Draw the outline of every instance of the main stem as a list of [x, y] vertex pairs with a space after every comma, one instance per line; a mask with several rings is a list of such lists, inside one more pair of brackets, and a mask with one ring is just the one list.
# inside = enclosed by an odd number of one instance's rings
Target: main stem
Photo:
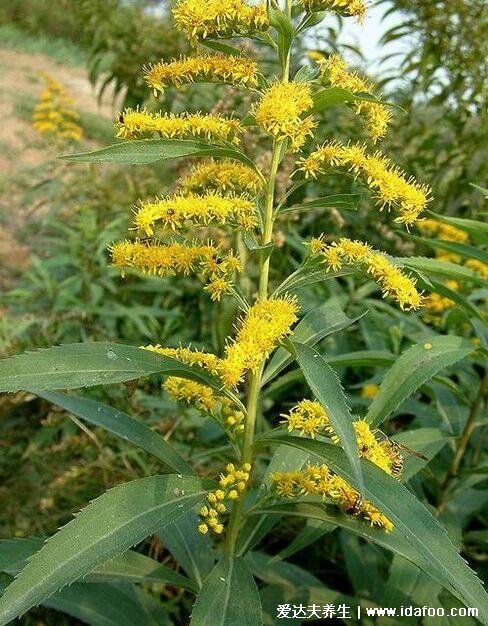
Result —
[[[259, 395], [261, 387], [264, 362], [258, 370], [251, 374], [247, 400], [247, 414], [241, 458], [241, 466], [248, 463], [252, 466], [256, 424], [259, 408]], [[272, 242], [274, 222], [274, 204], [276, 177], [281, 160], [284, 141], [274, 139], [273, 143], [271, 159], [264, 200], [264, 206], [263, 227], [261, 245], [265, 246]], [[234, 555], [244, 506], [245, 490], [234, 506], [230, 517], [224, 550], [227, 555]], [[259, 283], [257, 301], [265, 301], [268, 297], [269, 274], [270, 268], [270, 256], [265, 249], [260, 262]], [[287, 83], [289, 79], [290, 57], [289, 51], [286, 60], [282, 68], [282, 81]], [[285, 13], [291, 18], [291, 0], [285, 0]]]

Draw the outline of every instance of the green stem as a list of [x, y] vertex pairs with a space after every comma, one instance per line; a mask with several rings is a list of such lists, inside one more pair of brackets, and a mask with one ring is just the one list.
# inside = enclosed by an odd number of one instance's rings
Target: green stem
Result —
[[[241, 466], [248, 463], [252, 466], [253, 460], [256, 425], [259, 409], [259, 396], [261, 388], [264, 362], [259, 369], [251, 374], [247, 402], [247, 414], [241, 458]], [[265, 245], [271, 243], [273, 235], [274, 219], [274, 205], [276, 177], [282, 156], [284, 140], [274, 140], [273, 145], [271, 159], [264, 200], [264, 217], [261, 244]], [[246, 490], [240, 494], [239, 500], [235, 503], [229, 521], [224, 551], [228, 555], [235, 554], [237, 539], [244, 511], [244, 503]], [[260, 261], [260, 274], [257, 301], [263, 301], [268, 298], [270, 259], [272, 255], [268, 254], [265, 259]], [[289, 81], [290, 53], [288, 53], [282, 76], [284, 82]], [[290, 18], [291, 14], [291, 0], [286, 0], [285, 12]]]

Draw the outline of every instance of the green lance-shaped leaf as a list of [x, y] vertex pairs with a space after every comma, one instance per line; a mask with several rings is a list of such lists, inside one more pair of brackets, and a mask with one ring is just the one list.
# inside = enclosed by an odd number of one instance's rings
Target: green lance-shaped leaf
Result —
[[123, 142], [89, 152], [65, 155], [61, 159], [72, 162], [107, 163], [146, 164], [159, 161], [187, 157], [223, 157], [238, 160], [255, 169], [254, 162], [238, 149], [230, 145], [215, 145], [202, 141], [167, 139], [149, 139]]
[[[302, 507], [314, 512], [311, 517], [337, 524], [405, 557], [442, 585], [468, 606], [479, 607], [481, 621], [488, 625], [488, 597], [475, 573], [470, 569], [450, 540], [444, 528], [439, 522], [408, 488], [368, 461], [361, 460], [365, 498], [377, 506], [394, 524], [392, 533], [385, 533], [383, 529], [372, 528], [367, 522], [339, 512], [331, 512], [323, 505], [301, 505], [297, 515], [307, 514]], [[358, 488], [356, 478], [342, 449], [330, 443], [271, 432], [260, 438], [259, 445], [268, 443], [289, 445], [308, 452], [327, 464], [334, 471]], [[256, 513], [286, 513], [287, 507], [293, 509], [294, 504], [269, 507]]]
[[[347, 317], [339, 305], [337, 299], [331, 299], [317, 309], [314, 309], [307, 313], [304, 317], [294, 329], [293, 334], [294, 339], [311, 347], [324, 338], [342, 330], [350, 326], [359, 320], [363, 316], [361, 315], [353, 319]], [[293, 357], [282, 347], [275, 352], [264, 373], [263, 378], [263, 385], [272, 380], [293, 361]]]
[[41, 397], [65, 409], [85, 421], [102, 428], [144, 450], [158, 459], [168, 468], [170, 472], [190, 475], [194, 474], [192, 468], [176, 450], [163, 437], [141, 422], [116, 409], [91, 399], [55, 392], [48, 392], [32, 391]]
[[163, 524], [155, 533], [169, 552], [196, 584], [197, 588], [201, 588], [203, 581], [215, 565], [215, 555], [211, 538], [198, 532], [199, 519], [195, 511], [190, 511], [171, 524]]
[[320, 403], [328, 415], [331, 424], [341, 441], [342, 446], [348, 458], [362, 493], [363, 487], [363, 482], [355, 432], [353, 425], [353, 418], [347, 405], [342, 387], [336, 373], [320, 354], [313, 348], [297, 342], [292, 342], [295, 350], [297, 361], [314, 396]]
[[[43, 606], [68, 614], [92, 626], [132, 626], [136, 624], [140, 626], [170, 626], [170, 623], [161, 611], [162, 620], [156, 619], [145, 610], [144, 604], [139, 601], [145, 598], [149, 598], [146, 592], [140, 590], [132, 598], [126, 591], [107, 584], [88, 584], [74, 583], [42, 602]], [[6, 587], [11, 578], [6, 576], [7, 581], [0, 580], [0, 594]]]
[[399, 265], [408, 269], [419, 270], [426, 273], [428, 275], [441, 276], [461, 281], [469, 281], [482, 287], [486, 287], [487, 281], [477, 273], [470, 269], [458, 264], [438, 260], [433, 258], [421, 257], [395, 257], [392, 261]]
[[415, 345], [402, 354], [387, 373], [369, 409], [365, 419], [373, 426], [379, 426], [406, 399], [428, 380], [441, 370], [457, 362], [472, 352], [473, 348], [469, 342], [459, 337], [453, 336], [436, 336], [426, 339], [422, 344]]
[[468, 233], [475, 239], [479, 239], [486, 242], [486, 238], [488, 235], [488, 223], [470, 219], [453, 217], [437, 214], [431, 211], [427, 211], [428, 214], [440, 221], [460, 229]]
[[[197, 588], [191, 580], [170, 568], [147, 556], [132, 550], [128, 551], [98, 566], [83, 579], [84, 583], [100, 582], [109, 583], [162, 583], [195, 591]], [[18, 539], [8, 539], [0, 541], [0, 571], [11, 575], [15, 575], [24, 568], [25, 562], [43, 546], [44, 540], [36, 537]]]
[[262, 611], [257, 586], [245, 563], [242, 558], [224, 556], [216, 565], [206, 580], [193, 608], [190, 626], [262, 626]]
[[433, 239], [422, 237], [411, 236], [412, 239], [426, 244], [432, 248], [450, 252], [469, 259], [476, 259], [484, 263], [488, 263], [488, 252], [477, 247], [467, 245], [463, 243]]
[[[45, 606], [67, 614], [93, 626], [150, 626], [162, 626], [169, 623], [162, 612], [163, 621], [157, 620], [147, 611], [135, 593], [133, 598], [120, 589], [111, 585], [99, 583], [87, 584], [75, 583], [41, 603]], [[140, 590], [142, 596], [148, 593]]]
[[360, 196], [357, 194], [335, 194], [332, 195], [316, 198], [302, 202], [299, 204], [288, 207], [282, 208], [279, 211], [280, 214], [315, 209], [330, 208], [334, 208], [346, 210], [357, 210]]
[[108, 491], [79, 512], [76, 517], [46, 542], [40, 550], [30, 558], [28, 563], [0, 598], [0, 626], [5, 626], [8, 622], [46, 599], [64, 587], [89, 573], [97, 566], [122, 553], [145, 538], [163, 523], [172, 523], [194, 507], [205, 493], [198, 479], [174, 475], [145, 477], [116, 487]]
[[186, 365], [175, 359], [132, 346], [105, 342], [69, 344], [22, 354], [0, 360], [0, 392], [12, 392], [32, 389], [45, 390], [68, 389], [115, 383], [135, 379], [155, 373], [162, 373], [194, 380], [208, 385], [215, 389], [221, 389], [221, 383], [198, 367]]

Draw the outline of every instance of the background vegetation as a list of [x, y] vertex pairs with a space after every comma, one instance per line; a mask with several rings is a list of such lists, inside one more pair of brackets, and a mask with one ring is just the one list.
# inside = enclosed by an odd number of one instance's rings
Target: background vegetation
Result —
[[[48, 69], [62, 80], [76, 102], [86, 149], [113, 142], [113, 119], [124, 106], [142, 104], [147, 96], [140, 74], [142, 64], [179, 55], [185, 48], [160, 3], [127, 3], [120, 0], [4, 0], [0, 8], [0, 69], [12, 65], [24, 77], [20, 93], [15, 83], [7, 83], [3, 98], [16, 132], [0, 138], [14, 158], [0, 179], [0, 282], [0, 352], [5, 356], [33, 348], [87, 340], [112, 340], [135, 345], [151, 342], [176, 346], [186, 342], [218, 352], [231, 328], [235, 311], [225, 303], [216, 310], [193, 279], [149, 280], [129, 274], [124, 280], [107, 263], [106, 244], [125, 236], [128, 207], [140, 198], [167, 190], [187, 164], [139, 169], [61, 165], [54, 159], [61, 151], [31, 130], [31, 116], [42, 87], [37, 69]], [[488, 17], [484, 1], [379, 0], [395, 27], [384, 26], [383, 40], [397, 56], [376, 60], [373, 71], [381, 80], [386, 99], [399, 105], [384, 149], [407, 171], [433, 186], [434, 212], [457, 218], [485, 220], [488, 174], [487, 63]], [[73, 513], [110, 486], [156, 472], [149, 459], [100, 429], [92, 428], [30, 394], [0, 397], [0, 537], [46, 536], [68, 521]], [[414, 480], [411, 487], [440, 514], [463, 554], [482, 578], [486, 578], [487, 509], [486, 378], [483, 357], [473, 356], [435, 378], [397, 409], [388, 427], [391, 434], [407, 426], [431, 430], [427, 456], [437, 456]], [[274, 601], [303, 585], [324, 586], [323, 603], [333, 589], [345, 597], [390, 606], [405, 600], [423, 606], [434, 599], [446, 607], [456, 602], [410, 564], [342, 531], [329, 534], [315, 524], [302, 528], [284, 521], [256, 547], [274, 555], [289, 555], [294, 566], [280, 567], [280, 562], [255, 564], [256, 575], [277, 588]], [[343, 366], [339, 370], [355, 412], [364, 414], [384, 373], [381, 355], [396, 359], [407, 347], [437, 333], [463, 335], [476, 346], [488, 344], [481, 321], [488, 291], [481, 280], [473, 284], [461, 279], [457, 304], [434, 316], [402, 314], [379, 299], [371, 283], [348, 278], [309, 290], [306, 310], [316, 309], [326, 299], [352, 319], [370, 311], [344, 334], [325, 339], [321, 344], [329, 356], [368, 351], [378, 352], [378, 365]], [[161, 382], [156, 377], [136, 386], [106, 388], [89, 393], [139, 417], [205, 466], [207, 451], [219, 443], [219, 434], [189, 408], [178, 406], [157, 391]], [[341, 205], [286, 216], [286, 235], [276, 240], [283, 275], [295, 268], [305, 252], [301, 241], [315, 231], [361, 238], [362, 218], [370, 206], [353, 181], [347, 186], [333, 179], [327, 193], [359, 193], [359, 212], [345, 222]], [[226, 87], [195, 91], [186, 88], [164, 97], [167, 111], [185, 108], [233, 111], [242, 103]], [[385, 216], [371, 223], [370, 241], [398, 256], [437, 254], [428, 241], [396, 231]], [[167, 586], [152, 590], [166, 599], [172, 623], [183, 625], [192, 597]], [[273, 415], [289, 409], [298, 392], [292, 378], [266, 398], [268, 412]], [[311, 36], [308, 49], [327, 54], [337, 48], [343, 25], [332, 21], [329, 30]], [[37, 609], [21, 620], [24, 625], [55, 626], [80, 623], [50, 609]], [[156, 536], [139, 549], [172, 567], [171, 550]], [[350, 133], [352, 121], [337, 112], [323, 120], [325, 131]], [[294, 203], [313, 194], [313, 183], [295, 194]], [[486, 237], [470, 231], [470, 242], [486, 248]], [[366, 66], [357, 49], [349, 52], [360, 67]], [[298, 535], [304, 541], [290, 549], [290, 541]], [[472, 424], [468, 440], [462, 442], [469, 419]], [[314, 550], [305, 547], [315, 538]]]

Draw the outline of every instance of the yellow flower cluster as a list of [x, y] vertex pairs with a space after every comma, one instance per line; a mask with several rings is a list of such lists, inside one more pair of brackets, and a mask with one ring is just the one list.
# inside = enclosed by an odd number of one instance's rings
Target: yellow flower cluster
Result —
[[243, 193], [250, 196], [255, 196], [259, 191], [261, 187], [261, 182], [256, 172], [246, 165], [228, 159], [224, 159], [220, 161], [211, 160], [193, 167], [188, 175], [178, 183], [182, 194], [198, 193], [207, 190], [212, 190], [220, 191], [222, 194]]
[[[305, 399], [298, 403], [286, 414], [280, 415], [285, 419], [281, 422], [287, 425], [288, 432], [299, 431], [302, 436], [306, 435], [314, 438], [318, 435], [328, 436], [335, 444], [339, 444], [340, 440], [335, 431], [325, 410], [319, 402]], [[360, 457], [370, 461], [392, 476], [398, 476], [394, 469], [398, 466], [399, 454], [395, 446], [389, 440], [377, 441], [376, 432], [372, 431], [368, 423], [363, 420], [358, 420], [353, 423]]]
[[352, 16], [356, 17], [359, 22], [363, 21], [367, 8], [364, 0], [299, 0], [300, 4], [309, 12], [326, 11], [332, 11], [342, 16], [348, 17]]
[[313, 152], [307, 157], [299, 161], [300, 169], [305, 172], [306, 177], [324, 173], [327, 167], [338, 166], [346, 167], [357, 176], [361, 176], [363, 180], [374, 192], [375, 196], [381, 207], [393, 208], [399, 215], [394, 221], [408, 225], [414, 224], [430, 200], [430, 190], [428, 186], [419, 184], [413, 177], [407, 179], [404, 173], [397, 167], [392, 165], [388, 158], [378, 151], [372, 155], [366, 153], [364, 146], [356, 144], [350, 145], [345, 145], [338, 142], [328, 142]]
[[403, 310], [418, 309], [422, 300], [421, 294], [416, 290], [416, 281], [406, 275], [389, 261], [385, 255], [374, 250], [367, 244], [342, 237], [338, 242], [327, 245], [319, 238], [312, 239], [311, 246], [312, 254], [319, 254], [328, 270], [336, 271], [345, 266], [355, 266], [362, 270], [373, 278], [380, 287], [384, 296], [392, 296]]
[[177, 377], [171, 376], [163, 383], [163, 388], [174, 400], [187, 402], [189, 404], [193, 404], [196, 408], [205, 413], [213, 413], [217, 405], [217, 399], [216, 395], [212, 389], [206, 385], [195, 381], [184, 379]]
[[211, 388], [204, 384], [189, 380], [176, 377], [169, 377], [163, 385], [163, 389], [175, 400], [185, 402], [194, 406], [204, 414], [209, 415], [215, 418], [220, 422], [224, 429], [233, 434], [241, 434], [244, 430], [244, 425], [245, 417], [244, 413], [235, 406], [230, 399], [214, 392]]
[[169, 86], [178, 87], [186, 83], [203, 82], [221, 82], [232, 85], [252, 87], [257, 85], [258, 66], [255, 61], [249, 58], [240, 56], [229, 56], [222, 54], [208, 54], [191, 57], [184, 57], [167, 63], [161, 62], [150, 66], [145, 73], [145, 79], [148, 84], [156, 92], [163, 92], [165, 87]]
[[484, 279], [488, 280], [488, 265], [481, 261], [477, 259], [470, 259], [465, 262], [465, 266], [470, 269], [478, 273]]
[[153, 114], [143, 110], [126, 109], [119, 118], [117, 126], [118, 130], [117, 137], [125, 139], [136, 139], [158, 134], [161, 138], [172, 139], [178, 139], [201, 138], [210, 141], [218, 141], [238, 143], [238, 136], [242, 131], [242, 127], [239, 121], [229, 117], [207, 114], [185, 112], [181, 114], [165, 113], [160, 112]]
[[74, 101], [68, 95], [64, 87], [48, 75], [43, 73], [42, 77], [45, 83], [45, 87], [41, 95], [40, 99], [33, 112], [33, 126], [39, 133], [53, 137], [58, 140], [63, 141], [80, 141], [83, 136], [83, 132], [79, 124], [79, 114], [73, 109]]
[[133, 267], [145, 273], [161, 276], [173, 275], [179, 273], [187, 275], [192, 272], [201, 273], [208, 283], [204, 289], [209, 292], [213, 300], [219, 300], [221, 296], [232, 288], [232, 279], [236, 271], [242, 271], [242, 266], [239, 260], [231, 253], [224, 255], [220, 252], [219, 248], [211, 244], [205, 245], [172, 243], [165, 245], [146, 244], [139, 241], [126, 241], [113, 244], [109, 249], [113, 264], [121, 269], [123, 274], [126, 267]]
[[[434, 292], [424, 298], [423, 305], [427, 311], [436, 314], [441, 314], [456, 305], [452, 299], [440, 295], [440, 294]], [[455, 292], [459, 289], [459, 285], [457, 281], [449, 280], [444, 285]], [[430, 318], [428, 318], [431, 322]]]
[[207, 496], [208, 505], [203, 506], [199, 512], [201, 520], [198, 529], [201, 534], [206, 534], [211, 530], [217, 534], [222, 534], [224, 527], [222, 520], [220, 516], [228, 511], [225, 502], [233, 502], [239, 499], [241, 493], [245, 490], [250, 475], [251, 465], [247, 463], [243, 465], [241, 469], [237, 469], [231, 462], [225, 467], [225, 473], [220, 474], [219, 488], [209, 493]]
[[134, 220], [137, 228], [148, 236], [153, 236], [156, 223], [160, 224], [163, 229], [175, 231], [180, 229], [188, 223], [196, 225], [203, 224], [211, 224], [222, 225], [231, 222], [244, 228], [249, 229], [257, 225], [256, 209], [254, 203], [244, 196], [225, 196], [215, 191], [209, 191], [202, 195], [191, 193], [184, 195], [177, 195], [165, 197], [143, 203], [137, 212]]
[[313, 106], [313, 102], [310, 87], [307, 83], [283, 82], [276, 82], [265, 92], [255, 107], [253, 111], [257, 124], [266, 132], [278, 139], [290, 139], [292, 151], [298, 151], [305, 142], [307, 135], [312, 135], [312, 130], [316, 125], [311, 115], [303, 119], [302, 116]]
[[218, 376], [220, 360], [216, 355], [198, 350], [192, 350], [191, 348], [185, 347], [173, 348], [163, 347], [158, 344], [145, 346], [144, 349], [154, 352], [163, 356], [167, 356], [179, 360], [187, 365], [198, 366], [206, 370], [214, 376]]
[[359, 493], [346, 481], [335, 473], [325, 464], [319, 466], [310, 464], [305, 469], [288, 472], [276, 473], [272, 476], [276, 492], [280, 497], [293, 498], [303, 495], [313, 495], [322, 497], [338, 504], [345, 513], [365, 519], [373, 526], [377, 526], [389, 533], [393, 528], [393, 523], [369, 501], [363, 501]]
[[417, 223], [418, 228], [425, 234], [436, 237], [440, 240], [464, 243], [468, 241], [469, 237], [466, 232], [451, 225], [447, 224], [435, 219], [422, 219]]
[[178, 0], [172, 10], [173, 15], [178, 29], [185, 33], [190, 40], [202, 40], [208, 37], [227, 38], [242, 35], [248, 35], [254, 32], [268, 30], [269, 22], [265, 4], [252, 6], [241, 0]]
[[256, 371], [270, 353], [283, 338], [290, 334], [292, 325], [297, 321], [298, 303], [296, 298], [287, 297], [283, 298], [259, 301], [252, 306], [245, 317], [234, 341], [226, 346], [225, 355], [220, 364], [220, 375], [226, 386], [234, 387], [241, 382], [246, 371], [250, 370]]
[[[372, 83], [363, 79], [355, 72], [351, 72], [347, 70], [347, 65], [343, 59], [338, 55], [333, 55], [328, 58], [320, 61], [321, 73], [322, 78], [328, 81], [329, 84], [345, 89], [354, 93], [363, 93], [374, 95], [374, 87]], [[391, 116], [387, 108], [382, 104], [376, 102], [362, 101], [355, 101], [354, 106], [356, 113], [364, 118], [365, 127], [375, 141], [385, 136], [388, 125], [391, 119]]]
[[361, 397], [368, 399], [373, 399], [377, 394], [379, 389], [378, 385], [374, 384], [365, 384], [361, 391]]

